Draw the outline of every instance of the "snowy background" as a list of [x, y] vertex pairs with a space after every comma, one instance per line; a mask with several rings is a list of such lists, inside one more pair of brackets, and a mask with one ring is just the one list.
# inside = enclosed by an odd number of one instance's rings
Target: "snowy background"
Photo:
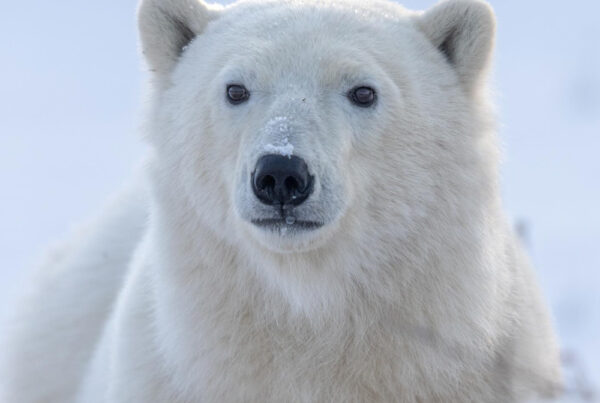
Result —
[[[27, 2], [0, 0], [0, 271], [0, 317], [6, 314], [29, 272], [47, 244], [64, 235], [72, 225], [93, 213], [130, 173], [145, 150], [137, 138], [141, 85], [145, 78], [137, 51], [134, 12], [137, 1], [85, 2], [73, 0]], [[505, 155], [503, 170], [504, 195], [508, 211], [525, 233], [541, 282], [551, 305], [562, 342], [570, 385], [581, 395], [573, 401], [600, 401], [600, 192], [600, 1], [596, 0], [491, 0], [499, 21], [497, 51], [494, 76]], [[429, 7], [434, 1], [410, 0], [402, 2], [409, 8], [421, 9]]]

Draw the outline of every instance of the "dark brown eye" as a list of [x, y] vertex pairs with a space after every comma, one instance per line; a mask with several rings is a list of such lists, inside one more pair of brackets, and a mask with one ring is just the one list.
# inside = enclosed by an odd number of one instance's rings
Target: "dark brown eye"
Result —
[[232, 104], [239, 104], [244, 102], [248, 99], [250, 94], [246, 88], [243, 85], [234, 84], [227, 86], [227, 93], [228, 101]]
[[362, 87], [357, 87], [351, 90], [348, 95], [349, 99], [357, 106], [362, 107], [369, 107], [373, 105], [376, 99], [376, 94], [374, 89], [364, 86], [360, 86]]

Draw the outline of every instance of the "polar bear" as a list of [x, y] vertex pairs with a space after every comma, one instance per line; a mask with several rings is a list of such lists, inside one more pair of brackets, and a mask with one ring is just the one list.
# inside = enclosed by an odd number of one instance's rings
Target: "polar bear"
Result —
[[553, 395], [560, 387], [558, 348], [548, 314], [531, 269], [503, 213], [498, 186], [498, 149], [486, 82], [494, 40], [495, 20], [489, 5], [479, 0], [448, 0], [420, 13], [383, 0], [246, 0], [227, 7], [204, 4], [201, 0], [143, 0], [138, 11], [142, 48], [153, 77], [144, 134], [152, 149], [140, 175], [96, 218], [51, 255], [34, 280], [7, 332], [2, 348], [3, 402], [87, 403], [188, 402], [513, 402]]

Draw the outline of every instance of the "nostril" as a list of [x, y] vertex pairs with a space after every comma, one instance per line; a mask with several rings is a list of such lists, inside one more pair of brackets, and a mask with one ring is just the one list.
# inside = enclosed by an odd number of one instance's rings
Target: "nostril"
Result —
[[297, 179], [291, 176], [290, 176], [286, 178], [284, 183], [285, 187], [289, 193], [292, 193], [296, 191], [299, 191], [301, 187], [300, 186]]
[[270, 175], [266, 175], [261, 178], [260, 177], [260, 182], [258, 185], [258, 189], [262, 191], [263, 190], [271, 188], [274, 188], [276, 184], [276, 181], [274, 177]]

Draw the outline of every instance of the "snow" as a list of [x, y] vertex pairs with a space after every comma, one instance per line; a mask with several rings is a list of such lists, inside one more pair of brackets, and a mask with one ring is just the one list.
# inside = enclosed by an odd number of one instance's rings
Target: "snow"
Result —
[[[14, 296], [21, 290], [26, 277], [47, 244], [63, 236], [73, 224], [89, 216], [126, 177], [144, 153], [135, 133], [140, 102], [140, 72], [133, 15], [138, 0], [126, 0], [118, 2], [40, 2], [32, 9], [28, 2], [6, 2], [0, 15], [0, 41], [2, 68], [0, 79], [0, 217], [0, 317], [10, 310]], [[597, 0], [549, 1], [491, 0], [499, 20], [495, 78], [501, 125], [500, 132], [506, 155], [503, 170], [504, 201], [515, 221], [524, 222], [528, 229], [530, 252], [552, 310], [566, 357], [565, 366], [578, 382], [583, 382], [600, 397], [600, 203], [600, 53], [598, 49], [600, 4]], [[272, 149], [289, 156], [294, 150], [280, 127], [284, 120], [272, 122]], [[425, 8], [436, 1], [408, 0], [402, 2], [409, 8]], [[572, 391], [570, 401], [587, 401]], [[587, 388], [577, 384], [573, 389], [581, 391]], [[24, 29], [22, 21], [28, 21], [28, 29]]]
[[289, 141], [287, 137], [286, 137], [281, 140], [281, 145], [274, 145], [270, 143], [265, 145], [264, 151], [271, 154], [276, 154], [289, 157], [293, 156], [294, 147]]
[[275, 116], [266, 123], [265, 128], [266, 131], [269, 136], [276, 139], [275, 144], [269, 143], [264, 146], [264, 152], [271, 154], [276, 154], [289, 157], [290, 159], [293, 154], [294, 146], [289, 142], [290, 124], [290, 119], [286, 116]]

